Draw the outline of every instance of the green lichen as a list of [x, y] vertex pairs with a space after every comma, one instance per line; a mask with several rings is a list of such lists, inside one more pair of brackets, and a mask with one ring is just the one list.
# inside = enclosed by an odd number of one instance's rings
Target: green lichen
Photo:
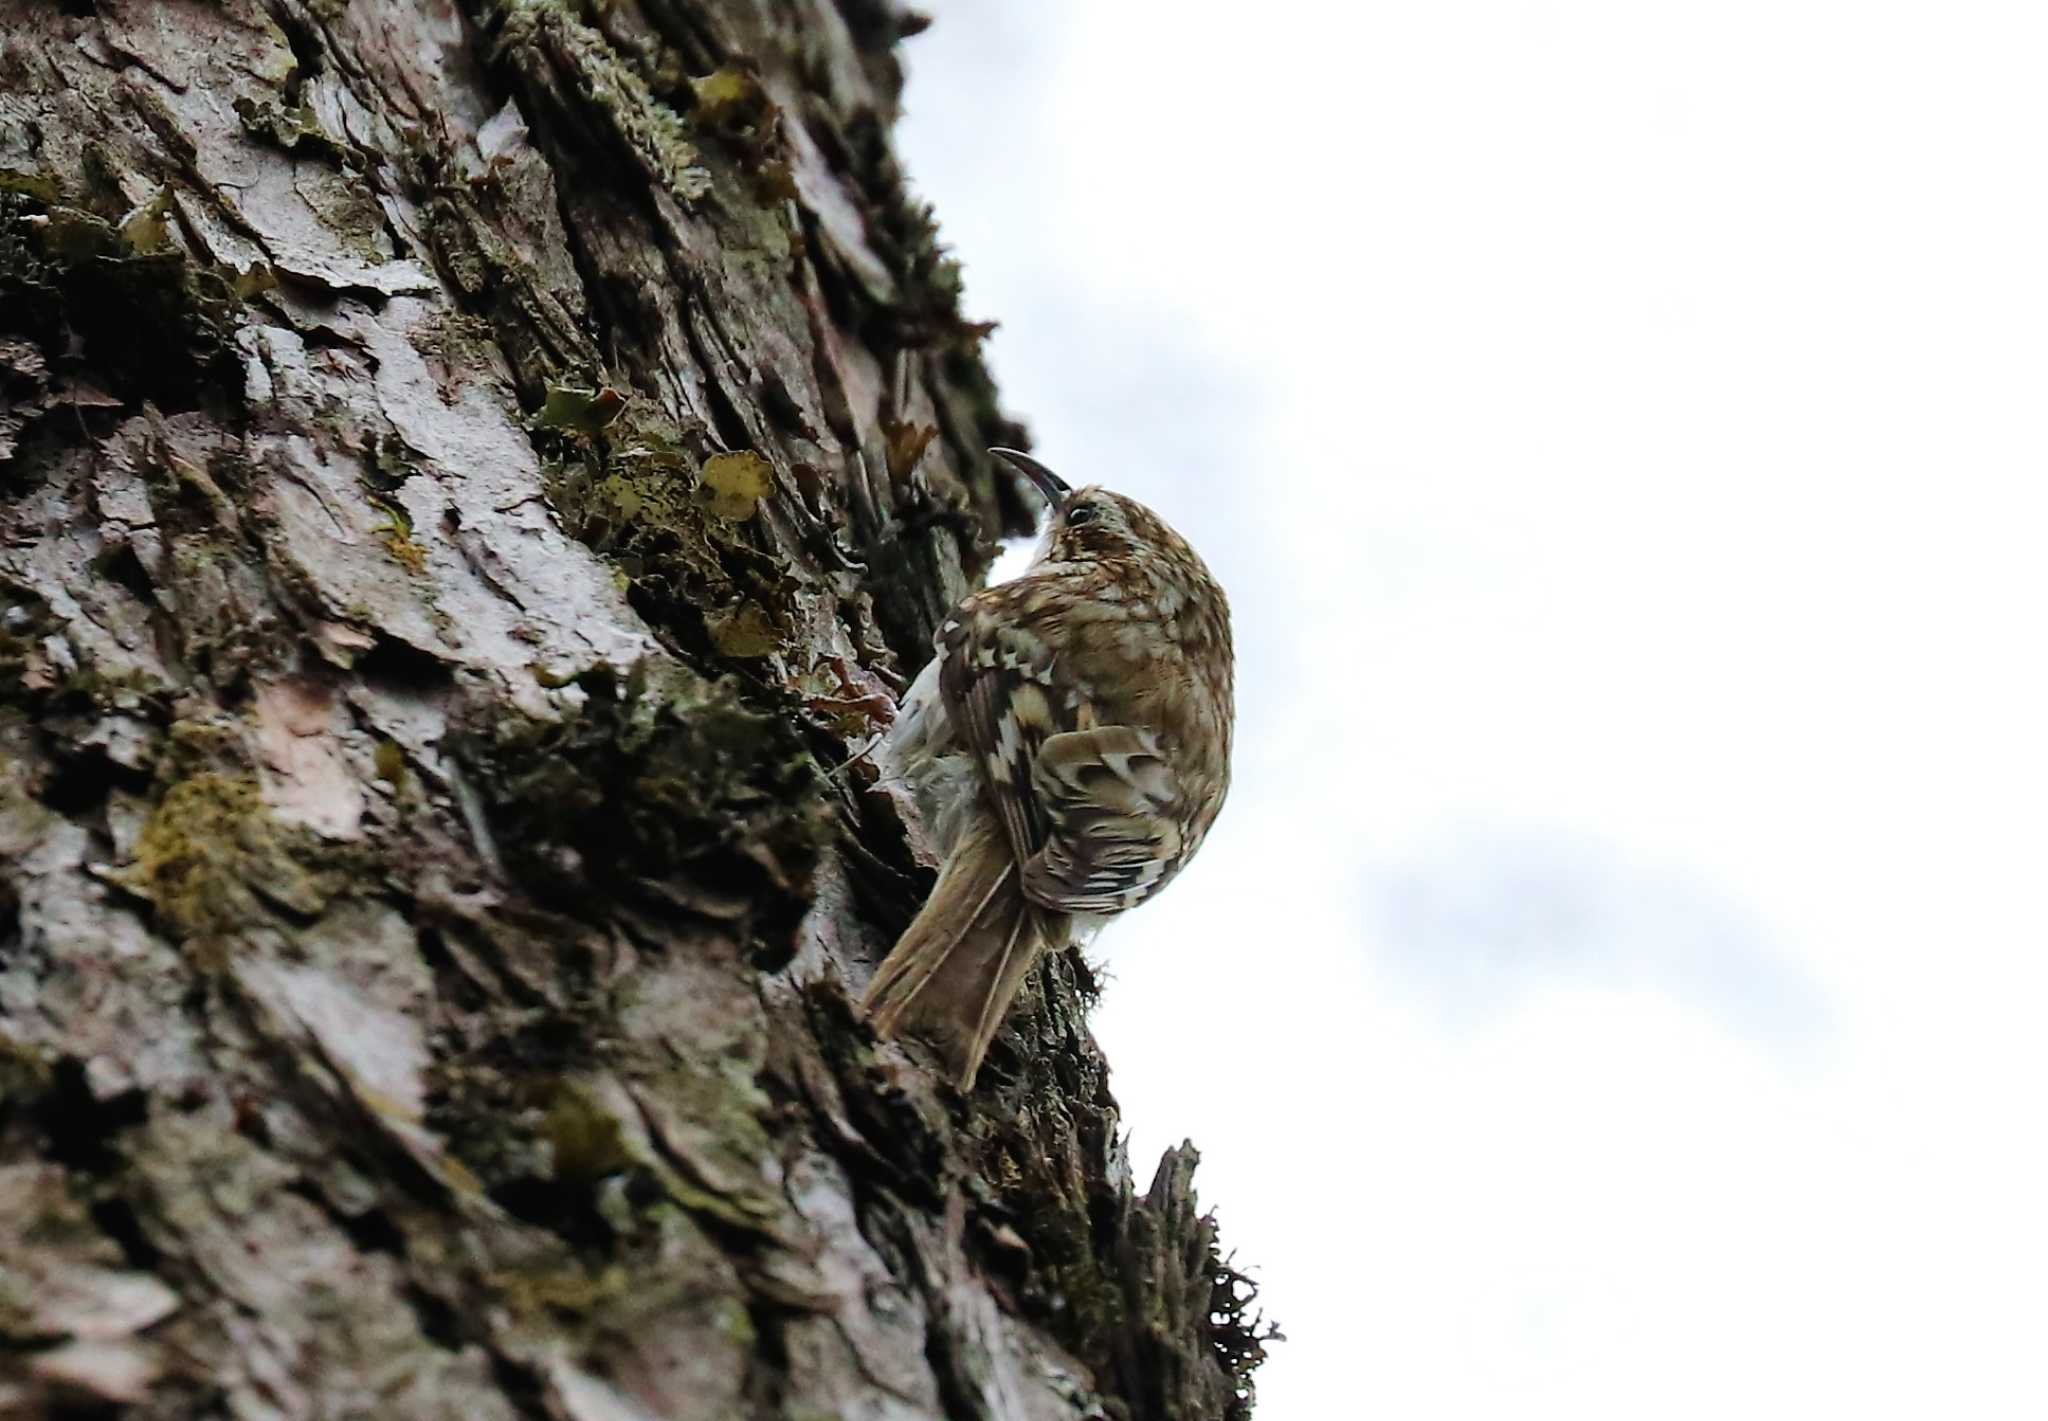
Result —
[[[781, 651], [791, 641], [790, 591], [744, 528], [774, 488], [774, 472], [760, 451], [724, 450], [703, 426], [679, 426], [650, 400], [631, 398], [632, 387], [563, 308], [505, 231], [498, 175], [487, 171], [471, 181], [445, 184], [425, 209], [425, 227], [437, 261], [474, 310], [487, 317], [511, 369], [564, 527], [607, 559], [637, 611], [690, 651], [710, 659], [753, 660]], [[641, 176], [690, 202], [708, 192], [713, 173], [694, 141], [703, 139], [720, 179], [719, 201], [697, 206], [698, 219], [714, 227], [720, 263], [731, 283], [786, 294], [794, 238], [785, 200], [752, 200], [744, 190], [780, 153], [782, 119], [755, 77], [738, 67], [686, 82], [678, 73], [657, 92], [650, 81], [661, 57], [621, 52], [581, 18], [579, 8], [552, 0], [506, 0], [492, 8], [498, 21], [495, 56], [509, 72], [539, 149], [554, 159], [556, 183], [580, 183], [585, 140], [615, 159], [623, 149], [639, 155]]]
[[751, 1352], [760, 1339], [746, 1306], [737, 1298], [722, 1298], [712, 1303], [712, 1330], [731, 1344], [736, 1352], [743, 1353]]
[[741, 521], [753, 516], [762, 500], [773, 491], [773, 470], [766, 460], [751, 450], [716, 454], [705, 460], [700, 475], [699, 499], [716, 517], [729, 521]]
[[744, 602], [706, 614], [705, 623], [713, 645], [722, 656], [735, 659], [749, 659], [769, 656], [787, 645], [787, 638], [764, 609], [755, 604]]
[[561, 431], [578, 434], [597, 434], [616, 420], [626, 403], [626, 396], [611, 386], [596, 388], [556, 385], [549, 388], [544, 405], [528, 421], [529, 429]]
[[703, 76], [689, 78], [688, 85], [693, 99], [692, 124], [730, 132], [743, 133], [752, 131], [776, 118], [775, 106], [753, 74], [743, 68], [728, 66]]
[[166, 246], [170, 189], [116, 221], [14, 191], [0, 190], [0, 327], [17, 331], [50, 352], [81, 342], [80, 357], [117, 395], [155, 401], [165, 409], [193, 407], [203, 396], [240, 398], [241, 381], [229, 377], [232, 333], [239, 304], [235, 292], [236, 273], [197, 262]]
[[[786, 1247], [785, 1206], [762, 1180], [761, 1160], [773, 1153], [759, 1115], [769, 1104], [752, 1084], [727, 1096], [691, 1089], [687, 1070], [671, 1077], [664, 1050], [608, 1037], [600, 1026], [587, 1033], [535, 1026], [469, 1057], [437, 1063], [429, 1123], [500, 1205], [559, 1234], [582, 1260], [576, 1275], [588, 1281], [604, 1264], [640, 1256], [669, 1261], [684, 1255], [717, 1256], [706, 1229]], [[659, 1143], [616, 1081], [623, 1075], [642, 1099], [660, 1100], [675, 1138]], [[564, 1281], [549, 1269], [538, 1282], [543, 1289]]]
[[[684, 83], [661, 87], [660, 76], [649, 75], [663, 92], [688, 101], [687, 122], [692, 131], [707, 136], [717, 148], [736, 159], [759, 210], [781, 216], [784, 204], [799, 197], [783, 115], [756, 76], [744, 67], [729, 65], [706, 75], [688, 77]], [[775, 234], [787, 255], [788, 229], [777, 223]]]
[[685, 1060], [641, 1070], [640, 1088], [668, 1103], [688, 1126], [691, 1136], [691, 1174], [665, 1167], [659, 1172], [666, 1192], [681, 1207], [732, 1229], [773, 1238], [786, 1210], [780, 1198], [763, 1180], [758, 1164], [774, 1152], [763, 1120], [771, 1105], [756, 1081], [753, 1065], [730, 1061], [718, 1065]]
[[625, 1268], [615, 1265], [591, 1271], [564, 1260], [563, 1266], [499, 1272], [488, 1278], [491, 1285], [517, 1316], [546, 1317], [556, 1324], [606, 1311], [631, 1295], [632, 1279]]
[[54, 204], [62, 198], [62, 187], [56, 177], [49, 173], [0, 168], [0, 192], [20, 194], [46, 204]]
[[253, 138], [303, 160], [295, 166], [294, 191], [318, 216], [330, 235], [354, 254], [369, 262], [389, 261], [393, 254], [377, 198], [362, 175], [363, 161], [355, 151], [328, 133], [308, 103], [288, 104], [244, 95], [234, 101], [235, 112]]
[[51, 1090], [54, 1077], [54, 1064], [43, 1049], [19, 1041], [7, 1034], [0, 1032], [0, 1125], [4, 1125], [12, 1114], [42, 1099]]
[[1103, 1181], [1090, 1181], [1071, 1168], [1074, 1159], [1103, 1158], [1113, 1149], [1119, 1122], [1100, 1059], [1069, 1048], [1086, 1033], [1082, 1021], [1068, 1016], [1074, 1002], [1073, 966], [1064, 953], [1041, 964], [1012, 1028], [1026, 1039], [1020, 1045], [1007, 1034], [998, 1051], [1013, 1052], [1020, 1069], [998, 1082], [991, 1108], [977, 1113], [969, 1123], [967, 1151], [970, 1177], [987, 1182], [985, 1222], [992, 1227], [1008, 1223], [1028, 1245], [1028, 1263], [1016, 1287], [1023, 1306], [1069, 1349], [1104, 1375], [1113, 1374], [1125, 1340], [1137, 1325], [1126, 1290], [1128, 1259], [1120, 1255], [1132, 1228], [1144, 1228], [1149, 1219]]
[[577, 1083], [564, 1081], [541, 1124], [542, 1135], [549, 1147], [553, 1174], [558, 1181], [586, 1186], [635, 1162], [633, 1154], [626, 1148], [620, 1120]]
[[689, 447], [696, 442], [637, 401], [600, 433], [573, 437], [558, 433], [543, 436], [549, 491], [567, 531], [610, 560], [637, 609], [696, 650], [733, 660], [763, 657], [786, 647], [791, 640], [786, 585], [767, 570], [743, 530], [775, 488], [773, 468], [761, 454], [747, 449], [699, 456]]
[[116, 876], [116, 882], [150, 901], [160, 923], [178, 939], [211, 938], [273, 917], [273, 905], [302, 916], [322, 909], [333, 889], [333, 874], [310, 868], [300, 860], [306, 849], [302, 832], [276, 822], [265, 809], [254, 777], [206, 771], [178, 781], [167, 787], [138, 836], [133, 864]]
[[589, 333], [552, 294], [519, 247], [499, 229], [497, 211], [504, 198], [488, 178], [476, 185], [445, 186], [422, 209], [422, 225], [436, 265], [474, 312], [422, 328], [426, 339], [447, 343], [449, 364], [465, 364], [491, 346], [484, 364], [506, 361], [522, 404], [531, 409], [543, 404], [552, 385], [604, 386], [603, 360]]
[[564, 722], [494, 715], [488, 723], [460, 733], [452, 741], [484, 798], [498, 843], [522, 865], [522, 879], [539, 891], [581, 896], [592, 885], [625, 890], [642, 881], [699, 876], [731, 890], [797, 900], [827, 827], [810, 759], [784, 717], [746, 707], [730, 686], [703, 678], [672, 662], [651, 660], [624, 678], [603, 669], [577, 679], [586, 699], [580, 714]]
[[388, 554], [410, 573], [417, 575], [424, 572], [427, 564], [426, 550], [413, 538], [413, 524], [406, 509], [394, 500], [374, 499], [373, 505], [385, 514], [385, 520], [372, 528], [372, 532], [378, 534]]
[[1084, 1357], [1095, 1357], [1125, 1326], [1128, 1305], [1113, 1258], [1106, 1257], [1093, 1228], [1085, 1200], [1074, 1197], [1045, 1177], [1042, 1161], [1023, 1168], [1011, 1159], [1005, 1177], [1000, 1181], [1001, 1197], [1016, 1218], [1019, 1233], [1030, 1241], [1032, 1266], [1027, 1293], [1063, 1341]]
[[294, 107], [241, 95], [234, 102], [235, 112], [251, 135], [284, 151], [304, 156], [319, 156], [339, 165], [347, 165], [352, 157], [326, 131], [309, 105], [302, 102]]
[[499, 52], [521, 66], [545, 64], [549, 80], [604, 118], [619, 141], [642, 158], [662, 185], [684, 202], [694, 202], [709, 192], [711, 180], [680, 116], [654, 96], [644, 78], [622, 59], [601, 33], [581, 21], [555, 0], [509, 0], [498, 7], [505, 19], [499, 34]]
[[[423, 355], [456, 367], [478, 364], [491, 364], [496, 355], [491, 324], [479, 317], [463, 313], [444, 313], [408, 329], [407, 341]], [[394, 436], [391, 442], [404, 447]]]

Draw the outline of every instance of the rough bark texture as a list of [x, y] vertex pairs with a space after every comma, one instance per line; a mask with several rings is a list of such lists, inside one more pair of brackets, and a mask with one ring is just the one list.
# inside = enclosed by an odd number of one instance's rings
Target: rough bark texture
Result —
[[1243, 1414], [1259, 1340], [1191, 1192], [1192, 1150], [1170, 1153], [1148, 1193], [1133, 1189], [1076, 962], [1049, 963], [969, 1100], [915, 1047], [879, 1046], [847, 1004], [931, 880], [866, 767], [827, 775], [877, 727], [945, 609], [1027, 511], [980, 451], [1020, 436], [1001, 416], [926, 215], [907, 199], [887, 144], [901, 77], [891, 47], [916, 21], [885, 0], [49, 3], [0, 1], [0, 1413], [250, 1418], [1221, 1417]]

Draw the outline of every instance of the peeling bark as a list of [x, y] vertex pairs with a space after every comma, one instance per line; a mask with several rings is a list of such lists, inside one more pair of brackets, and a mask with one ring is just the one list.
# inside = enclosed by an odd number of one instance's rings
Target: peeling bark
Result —
[[1001, 414], [927, 215], [908, 198], [887, 143], [901, 79], [891, 46], [918, 21], [886, 0], [475, 0], [465, 3], [0, 3], [0, 1415], [535, 1418], [1242, 1417], [1261, 1337], [1191, 1193], [1192, 1149], [1169, 1153], [1148, 1193], [1131, 1180], [1077, 961], [1048, 962], [969, 1099], [914, 1045], [877, 1044], [848, 1004], [930, 883], [904, 822], [864, 765], [832, 774], [883, 721], [939, 618], [1029, 517], [1026, 497], [982, 452], [1022, 436]]

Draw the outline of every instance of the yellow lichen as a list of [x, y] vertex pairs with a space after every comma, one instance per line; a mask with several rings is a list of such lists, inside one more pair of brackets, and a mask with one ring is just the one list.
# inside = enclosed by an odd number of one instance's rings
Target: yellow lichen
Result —
[[728, 613], [707, 615], [706, 623], [714, 644], [722, 655], [738, 658], [754, 658], [770, 655], [784, 644], [764, 609], [748, 602]]
[[265, 809], [255, 778], [207, 771], [176, 782], [164, 794], [138, 835], [134, 864], [112, 876], [121, 885], [151, 902], [161, 923], [179, 939], [221, 934], [270, 916], [259, 897], [306, 915], [322, 909], [332, 888], [323, 876], [301, 864], [280, 837], [292, 832], [276, 823]]
[[413, 574], [424, 573], [427, 561], [426, 551], [412, 536], [413, 530], [411, 518], [399, 504], [379, 501], [375, 505], [387, 514], [385, 522], [375, 526], [372, 531], [382, 535], [383, 544], [390, 556]]
[[705, 461], [701, 476], [704, 503], [715, 516], [736, 521], [751, 517], [773, 487], [772, 470], [766, 460], [751, 450], [715, 454]]
[[588, 388], [556, 384], [548, 388], [542, 408], [528, 422], [530, 428], [593, 434], [613, 424], [627, 404], [627, 396], [613, 387]]
[[135, 868], [130, 884], [148, 895], [162, 920], [181, 936], [221, 928], [242, 915], [235, 909], [248, 899], [241, 877], [258, 831], [251, 823], [264, 814], [254, 778], [208, 773], [173, 784], [145, 824], [137, 844]]

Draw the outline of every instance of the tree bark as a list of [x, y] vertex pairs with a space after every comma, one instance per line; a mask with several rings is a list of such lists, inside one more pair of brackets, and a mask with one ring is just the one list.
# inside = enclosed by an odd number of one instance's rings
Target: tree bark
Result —
[[471, 0], [467, 3], [0, 1], [0, 1415], [251, 1418], [1239, 1417], [1263, 1338], [1191, 1192], [1192, 1148], [1169, 1152], [1148, 1192], [1133, 1188], [1076, 960], [1047, 963], [968, 1099], [917, 1045], [878, 1044], [848, 1004], [930, 884], [910, 827], [855, 754], [1028, 499], [982, 452], [1022, 436], [1001, 414], [928, 214], [909, 198], [887, 142], [901, 83], [892, 45], [921, 22], [887, 0]]

